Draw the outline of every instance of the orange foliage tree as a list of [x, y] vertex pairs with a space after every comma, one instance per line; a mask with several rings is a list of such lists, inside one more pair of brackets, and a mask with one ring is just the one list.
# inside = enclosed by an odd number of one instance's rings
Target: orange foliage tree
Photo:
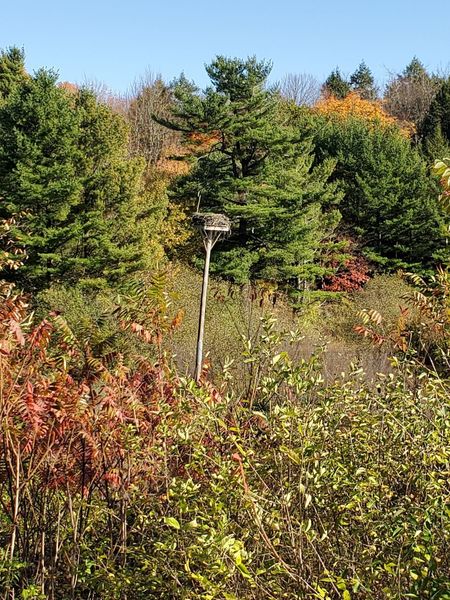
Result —
[[386, 113], [380, 101], [376, 100], [368, 100], [361, 98], [359, 94], [355, 92], [350, 92], [343, 100], [331, 95], [321, 98], [314, 108], [319, 114], [339, 119], [345, 120], [349, 118], [358, 118], [375, 123], [381, 126], [388, 127], [397, 124], [405, 135], [408, 137], [414, 132], [414, 126], [410, 123], [404, 123], [400, 124], [395, 118]]

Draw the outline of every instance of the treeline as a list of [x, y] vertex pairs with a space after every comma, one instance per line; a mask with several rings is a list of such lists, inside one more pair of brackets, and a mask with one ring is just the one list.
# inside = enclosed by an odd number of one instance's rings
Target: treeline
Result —
[[[178, 180], [173, 193], [178, 200], [194, 207], [199, 196], [202, 210], [221, 210], [234, 217], [237, 224], [232, 236], [216, 255], [215, 271], [236, 280], [267, 279], [302, 289], [306, 286], [323, 286], [337, 266], [346, 267], [357, 257], [347, 255], [353, 241], [353, 250], [383, 269], [407, 268], [426, 269], [445, 260], [446, 219], [436, 204], [436, 182], [430, 174], [427, 156], [423, 149], [430, 146], [430, 137], [412, 138], [417, 125], [390, 116], [380, 101], [365, 99], [374, 85], [364, 81], [361, 73], [338, 94], [334, 75], [324, 86], [321, 99], [311, 108], [285, 101], [278, 91], [267, 86], [270, 64], [251, 59], [244, 61], [218, 57], [207, 69], [212, 85], [202, 93], [182, 79], [174, 88], [175, 103], [172, 120], [159, 120], [182, 134], [184, 142], [197, 144], [196, 161], [187, 175]], [[442, 88], [423, 123], [428, 123], [442, 102], [447, 83], [441, 82]], [[433, 128], [434, 139], [444, 131], [439, 121]]]
[[403, 268], [424, 272], [447, 262], [447, 220], [436, 202], [438, 180], [429, 172], [433, 159], [447, 155], [450, 141], [450, 80], [429, 73], [416, 58], [388, 85], [381, 99], [370, 70], [363, 62], [347, 80], [336, 68], [319, 90], [307, 76], [290, 76], [278, 87], [267, 84], [272, 64], [252, 58], [244, 60], [218, 57], [206, 68], [212, 84], [203, 92], [183, 76], [169, 85], [159, 77], [145, 77], [126, 101], [107, 94], [98, 85], [96, 90], [58, 83], [56, 72], [41, 70], [30, 76], [24, 68], [24, 52], [11, 47], [0, 54], [0, 171], [1, 217], [11, 222], [11, 235], [28, 256], [22, 268], [7, 275], [26, 289], [40, 290], [59, 282], [76, 283], [88, 289], [106, 288], [156, 266], [166, 256], [191, 261], [202, 255], [191, 236], [188, 217], [196, 210], [226, 212], [233, 220], [232, 234], [215, 254], [213, 271], [238, 283], [265, 279], [299, 294], [306, 289], [341, 290], [343, 280], [351, 288], [373, 271]]

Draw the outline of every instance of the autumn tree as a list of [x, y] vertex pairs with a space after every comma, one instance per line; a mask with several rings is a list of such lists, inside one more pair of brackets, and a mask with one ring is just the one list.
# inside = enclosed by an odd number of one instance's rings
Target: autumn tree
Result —
[[[110, 108], [115, 113], [126, 116], [128, 108], [128, 100], [126, 95], [122, 95], [115, 92], [104, 82], [95, 78], [85, 78], [81, 86], [76, 86], [89, 91], [94, 95], [98, 103], [103, 104]], [[66, 82], [66, 85], [70, 86], [71, 84]]]
[[313, 106], [318, 100], [320, 96], [320, 85], [316, 78], [312, 75], [307, 73], [289, 73], [280, 81], [280, 93], [283, 98], [294, 103], [299, 106]]
[[401, 74], [392, 77], [386, 88], [384, 95], [383, 102], [385, 108], [388, 113], [400, 121], [413, 123], [416, 129], [420, 127], [427, 113], [431, 103], [439, 88], [440, 84], [439, 78], [430, 75], [425, 68], [420, 60], [414, 57], [411, 62], [407, 65]]
[[[314, 107], [314, 111], [331, 119], [341, 121], [345, 121], [351, 118], [357, 118], [372, 124], [384, 127], [389, 127], [396, 124], [396, 120], [387, 113], [380, 102], [364, 99], [356, 92], [350, 92], [346, 97], [341, 99], [331, 96], [322, 98]], [[404, 129], [405, 135], [408, 135], [408, 130]]]
[[175, 145], [179, 136], [175, 133], [157, 122], [153, 117], [169, 118], [172, 99], [172, 93], [169, 86], [163, 81], [160, 75], [154, 75], [150, 72], [135, 84], [129, 103], [127, 118], [130, 125], [130, 143], [132, 155], [144, 157], [148, 165], [154, 165], [163, 158], [165, 152]]
[[444, 158], [435, 160], [432, 168], [432, 172], [439, 177], [442, 192], [439, 196], [439, 200], [441, 208], [448, 218], [450, 215], [450, 155]]
[[241, 282], [253, 278], [262, 278], [299, 285], [312, 280], [323, 271], [320, 255], [338, 220], [338, 213], [332, 208], [339, 198], [334, 186], [327, 183], [333, 168], [333, 161], [326, 161], [314, 168], [311, 144], [283, 122], [279, 113], [277, 92], [266, 87], [271, 64], [251, 58], [245, 60], [224, 58], [219, 56], [206, 69], [212, 84], [201, 94], [183, 78], [175, 89], [175, 103], [172, 119], [163, 123], [182, 133], [187, 144], [196, 143], [198, 148], [191, 172], [180, 180], [174, 192], [179, 201], [194, 208], [200, 197], [200, 210], [224, 211], [234, 218], [233, 236], [215, 252], [215, 271]]

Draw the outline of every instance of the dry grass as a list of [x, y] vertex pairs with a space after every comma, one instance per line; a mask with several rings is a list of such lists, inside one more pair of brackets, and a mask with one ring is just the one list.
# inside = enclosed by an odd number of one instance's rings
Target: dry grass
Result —
[[[209, 286], [204, 348], [209, 368], [214, 376], [220, 376], [225, 365], [234, 360], [243, 368], [242, 361], [238, 361], [243, 349], [243, 338], [252, 339], [259, 333], [263, 316], [271, 313], [277, 318], [279, 330], [299, 330], [303, 338], [295, 347], [295, 358], [306, 359], [320, 348], [324, 349], [323, 358], [323, 373], [326, 380], [331, 381], [358, 365], [365, 371], [371, 380], [378, 372], [386, 372], [390, 369], [389, 348], [377, 349], [354, 332], [354, 326], [359, 323], [358, 312], [365, 308], [377, 310], [382, 314], [387, 328], [393, 326], [398, 318], [401, 306], [405, 305], [404, 297], [411, 292], [411, 287], [398, 275], [381, 275], [372, 279], [363, 290], [334, 303], [307, 305], [301, 314], [295, 314], [282, 296], [269, 296], [263, 289], [256, 290], [249, 286], [237, 286], [212, 278]], [[201, 273], [183, 265], [175, 265], [173, 273], [174, 306], [184, 310], [183, 322], [170, 341], [169, 348], [179, 368], [186, 373], [192, 373], [194, 361], [201, 288]]]

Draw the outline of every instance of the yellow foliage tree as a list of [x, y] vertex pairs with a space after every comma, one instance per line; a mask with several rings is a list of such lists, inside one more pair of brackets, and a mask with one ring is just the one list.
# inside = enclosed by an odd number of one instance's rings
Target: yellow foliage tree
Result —
[[385, 112], [381, 102], [377, 100], [369, 100], [361, 98], [359, 94], [355, 92], [351, 92], [344, 99], [339, 99], [332, 95], [321, 98], [316, 105], [315, 110], [319, 113], [334, 118], [345, 120], [351, 118], [357, 118], [365, 120], [384, 127], [390, 127], [393, 125], [397, 125], [406, 137], [410, 137], [414, 132], [414, 125], [411, 123], [400, 122]]

